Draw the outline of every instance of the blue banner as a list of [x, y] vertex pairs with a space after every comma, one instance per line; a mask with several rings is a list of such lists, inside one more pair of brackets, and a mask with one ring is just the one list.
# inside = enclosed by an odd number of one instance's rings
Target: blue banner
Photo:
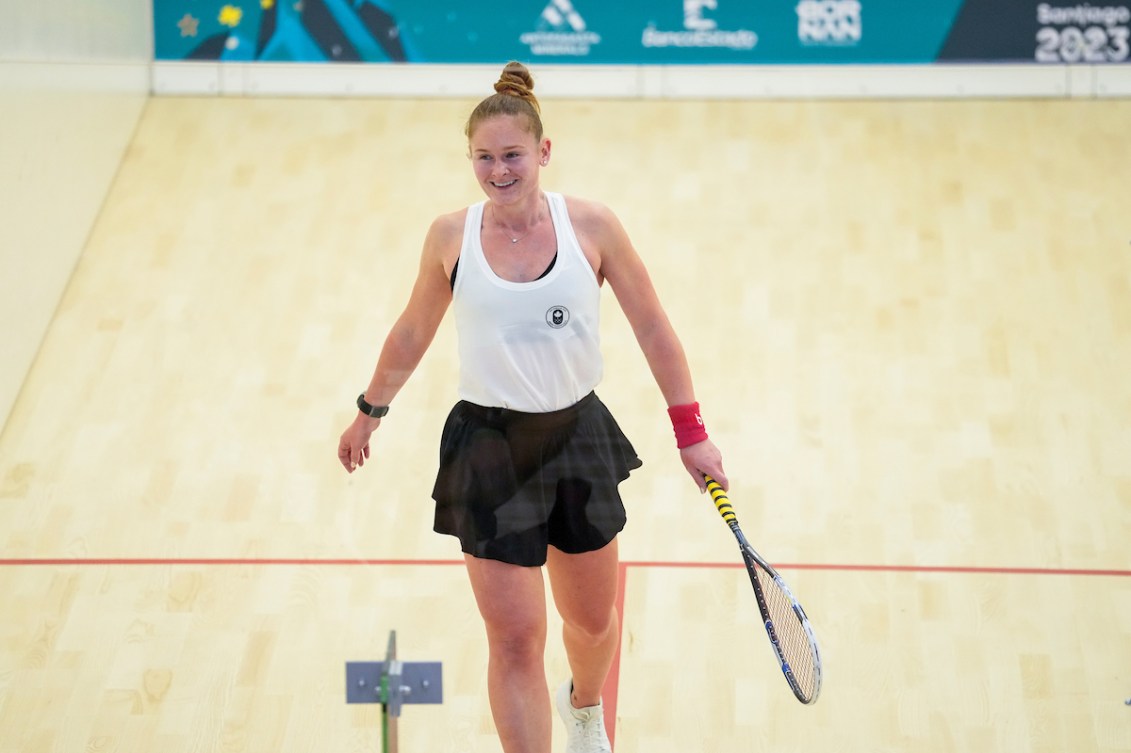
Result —
[[185, 0], [154, 0], [156, 58], [166, 60], [500, 64], [512, 58], [526, 62], [631, 65], [670, 64], [913, 64], [941, 62], [1127, 63], [1131, 57], [1131, 0], [1098, 5], [1009, 0], [615, 0], [521, 0], [504, 4], [482, 0]]

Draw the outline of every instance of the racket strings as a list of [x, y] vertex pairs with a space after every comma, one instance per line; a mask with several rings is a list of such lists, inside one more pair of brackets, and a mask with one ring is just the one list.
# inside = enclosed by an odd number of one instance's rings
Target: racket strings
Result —
[[812, 698], [818, 690], [818, 678], [813, 653], [808, 634], [793, 607], [793, 601], [790, 596], [772, 576], [760, 568], [757, 568], [757, 575], [782, 653], [792, 672], [800, 690], [808, 698]]

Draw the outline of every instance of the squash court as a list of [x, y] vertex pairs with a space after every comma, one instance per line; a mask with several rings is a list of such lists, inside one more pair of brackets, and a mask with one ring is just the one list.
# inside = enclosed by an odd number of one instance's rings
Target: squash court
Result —
[[[643, 257], [690, 358], [707, 428], [723, 452], [742, 527], [803, 601], [820, 638], [827, 677], [817, 705], [798, 705], [775, 668], [731, 534], [681, 468], [662, 400], [610, 290], [603, 291], [605, 378], [599, 390], [645, 462], [622, 487], [630, 518], [622, 537], [622, 645], [606, 697], [616, 753], [750, 752], [939, 753], [966, 751], [1131, 752], [1131, 446], [1131, 100], [640, 101], [545, 99], [542, 110], [554, 153], [542, 187], [601, 200], [616, 211]], [[68, 751], [286, 752], [379, 750], [376, 709], [344, 703], [344, 663], [382, 658], [388, 631], [396, 630], [401, 659], [444, 663], [444, 704], [406, 707], [400, 726], [401, 751], [499, 752], [485, 693], [486, 642], [455, 541], [432, 533], [430, 492], [442, 422], [455, 397], [455, 337], [450, 317], [376, 436], [373, 461], [350, 477], [337, 465], [335, 445], [412, 282], [424, 233], [434, 215], [480, 200], [461, 131], [474, 99], [271, 99], [152, 97], [146, 104], [65, 293], [0, 437], [0, 753]], [[546, 669], [552, 689], [567, 673], [553, 614]]]

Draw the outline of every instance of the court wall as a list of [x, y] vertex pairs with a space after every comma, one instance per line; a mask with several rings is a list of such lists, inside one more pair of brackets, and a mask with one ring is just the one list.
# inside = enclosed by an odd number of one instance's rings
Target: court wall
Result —
[[7, 418], [129, 142], [148, 94], [152, 53], [151, 2], [147, 0], [0, 0], [0, 227], [0, 412], [0, 427]]

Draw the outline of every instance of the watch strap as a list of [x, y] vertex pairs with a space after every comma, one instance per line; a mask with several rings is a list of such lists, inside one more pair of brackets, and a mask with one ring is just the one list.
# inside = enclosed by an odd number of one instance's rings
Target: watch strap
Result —
[[357, 397], [357, 408], [363, 413], [374, 418], [379, 418], [385, 416], [389, 410], [389, 406], [374, 406], [368, 403], [365, 399], [365, 393], [363, 392]]

